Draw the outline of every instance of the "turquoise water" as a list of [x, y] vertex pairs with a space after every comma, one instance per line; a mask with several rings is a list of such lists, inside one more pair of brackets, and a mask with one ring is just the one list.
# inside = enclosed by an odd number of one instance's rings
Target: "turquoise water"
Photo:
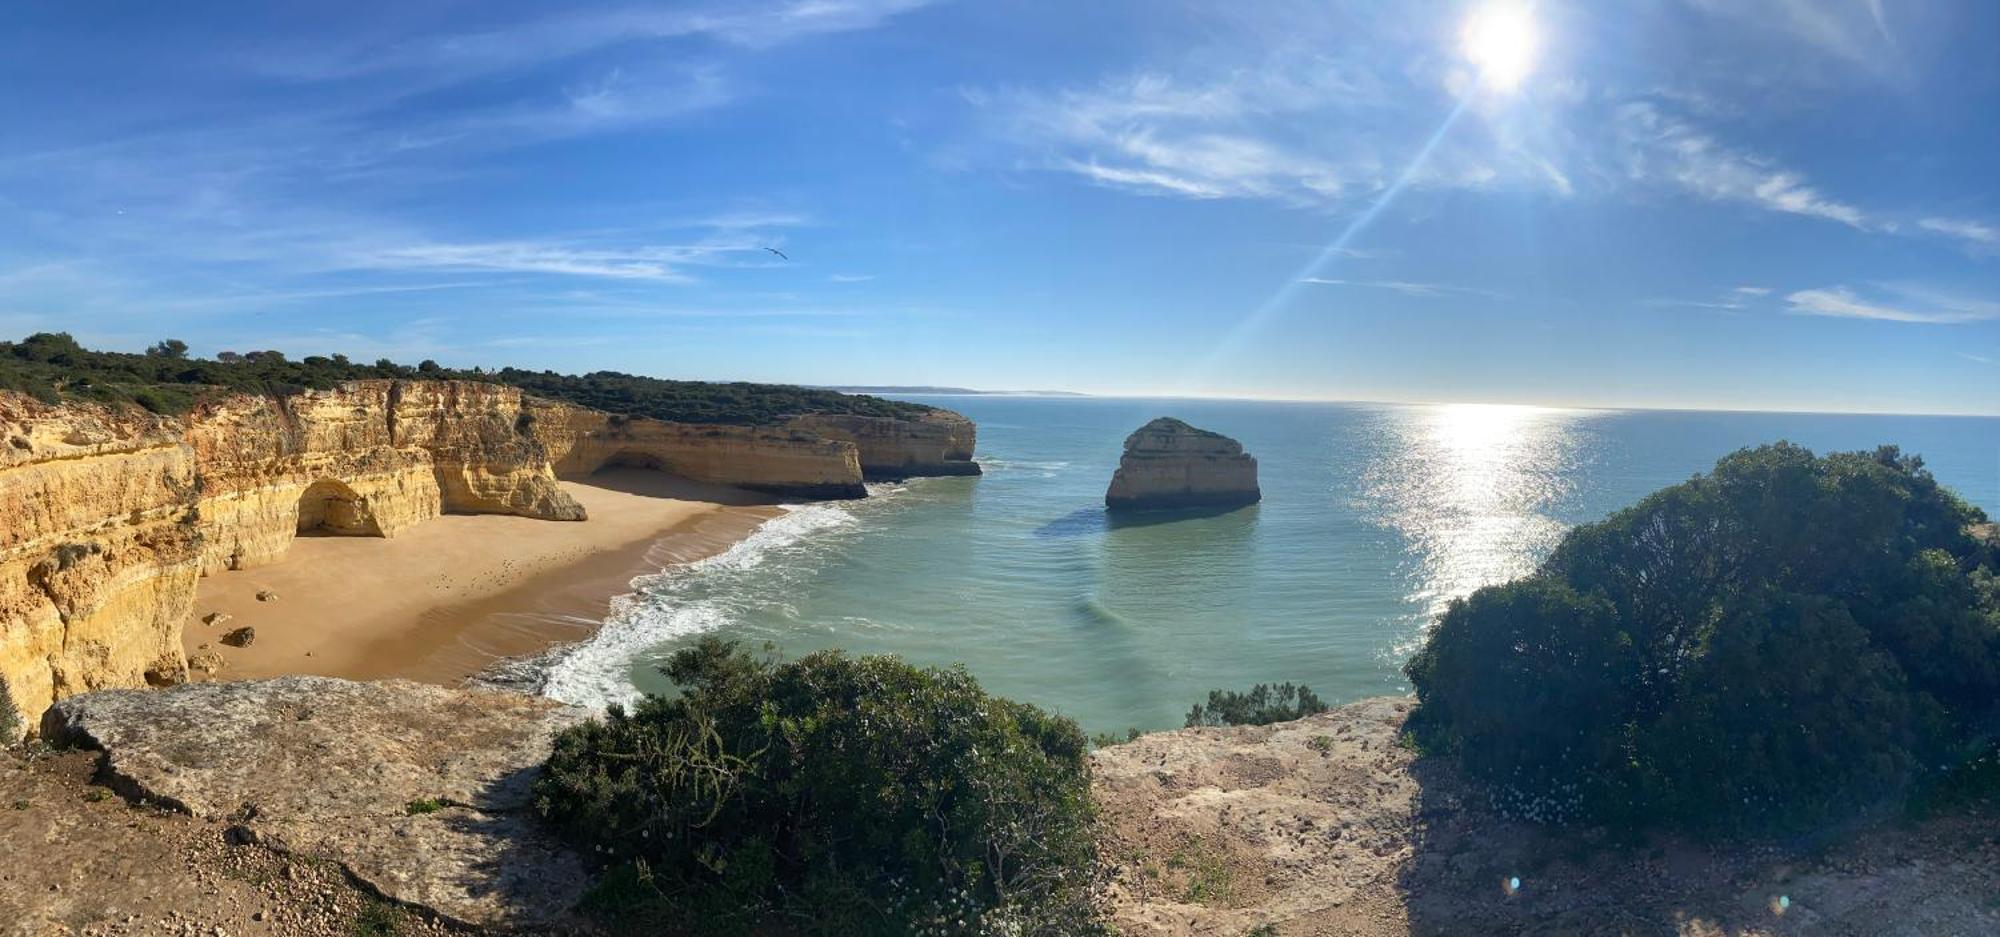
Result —
[[[1421, 406], [1079, 398], [913, 398], [959, 410], [978, 422], [981, 478], [920, 479], [876, 488], [868, 501], [800, 506], [721, 557], [640, 581], [596, 640], [568, 651], [549, 668], [548, 693], [592, 704], [666, 686], [652, 668], [665, 654], [701, 632], [776, 644], [788, 655], [826, 647], [894, 653], [922, 663], [965, 663], [989, 689], [1067, 713], [1091, 731], [1173, 727], [1209, 689], [1292, 679], [1334, 702], [1404, 689], [1399, 666], [1448, 599], [1529, 571], [1571, 525], [1592, 520], [1695, 473], [1736, 448], [1783, 438], [1823, 451], [1896, 443], [1925, 457], [1938, 478], [1990, 513], [2000, 514], [2000, 419], [1836, 415], [1562, 410], [1475, 405]], [[1100, 502], [1127, 432], [1163, 414], [1237, 437], [1259, 460], [1264, 503], [1225, 515], [1138, 526], [1109, 525]]]

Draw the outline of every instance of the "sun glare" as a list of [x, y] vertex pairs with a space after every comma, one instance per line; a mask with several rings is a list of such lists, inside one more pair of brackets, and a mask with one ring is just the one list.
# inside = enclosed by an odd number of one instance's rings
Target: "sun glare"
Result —
[[1478, 69], [1482, 83], [1495, 90], [1508, 91], [1516, 88], [1533, 68], [1538, 39], [1530, 9], [1525, 3], [1495, 0], [1474, 10], [1461, 29], [1461, 51], [1468, 61]]

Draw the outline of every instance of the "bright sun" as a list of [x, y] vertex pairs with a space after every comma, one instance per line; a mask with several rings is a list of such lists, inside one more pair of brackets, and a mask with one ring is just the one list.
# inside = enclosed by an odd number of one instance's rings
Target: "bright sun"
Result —
[[1479, 71], [1482, 83], [1496, 90], [1507, 91], [1517, 87], [1533, 68], [1538, 39], [1529, 6], [1516, 0], [1492, 0], [1474, 11], [1466, 20], [1461, 31], [1461, 52]]

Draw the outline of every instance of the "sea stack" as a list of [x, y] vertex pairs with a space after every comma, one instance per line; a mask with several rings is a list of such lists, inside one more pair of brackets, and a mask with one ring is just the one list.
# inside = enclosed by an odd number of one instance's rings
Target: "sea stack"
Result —
[[1256, 460], [1235, 440], [1170, 417], [1160, 417], [1137, 430], [1126, 439], [1123, 456], [1105, 497], [1107, 508], [1116, 511], [1178, 508], [1232, 508], [1260, 501]]

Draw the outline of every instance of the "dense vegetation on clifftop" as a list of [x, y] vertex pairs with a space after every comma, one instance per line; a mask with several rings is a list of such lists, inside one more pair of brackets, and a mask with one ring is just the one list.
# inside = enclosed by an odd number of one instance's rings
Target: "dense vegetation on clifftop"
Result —
[[732, 643], [710, 638], [675, 654], [664, 670], [684, 692], [674, 699], [648, 695], [629, 712], [614, 704], [605, 718], [561, 733], [535, 790], [539, 811], [589, 854], [607, 859], [606, 876], [587, 903], [620, 932], [745, 934], [782, 921], [784, 932], [849, 935], [1000, 934], [1076, 937], [1100, 932], [1095, 901], [1096, 847], [1085, 738], [1073, 721], [984, 692], [963, 669], [921, 669], [887, 656], [853, 658], [828, 650], [786, 664], [751, 656]]
[[87, 350], [65, 333], [38, 333], [18, 342], [0, 342], [0, 389], [19, 391], [51, 403], [68, 398], [110, 403], [132, 403], [161, 414], [184, 414], [206, 395], [228, 392], [286, 395], [306, 389], [328, 389], [343, 381], [384, 378], [473, 380], [512, 385], [539, 396], [614, 413], [684, 423], [764, 425], [811, 412], [910, 418], [933, 409], [922, 405], [788, 385], [675, 381], [602, 371], [579, 376], [511, 368], [454, 370], [426, 361], [411, 367], [382, 358], [371, 364], [354, 363], [342, 355], [311, 356], [295, 362], [274, 351], [222, 352], [215, 360], [189, 358], [185, 343], [166, 339], [142, 354]]
[[1967, 531], [1984, 516], [1936, 483], [1919, 460], [1891, 448], [1821, 457], [1782, 443], [1728, 455], [1708, 474], [1658, 492], [1633, 507], [1572, 531], [1534, 575], [1455, 601], [1406, 669], [1421, 702], [1409, 725], [1421, 745], [1456, 757], [1469, 774], [1487, 784], [1501, 808], [1543, 821], [1713, 829], [1803, 828], [1898, 802], [1915, 789], [1981, 762], [2000, 736], [2000, 583], [1994, 545]]

